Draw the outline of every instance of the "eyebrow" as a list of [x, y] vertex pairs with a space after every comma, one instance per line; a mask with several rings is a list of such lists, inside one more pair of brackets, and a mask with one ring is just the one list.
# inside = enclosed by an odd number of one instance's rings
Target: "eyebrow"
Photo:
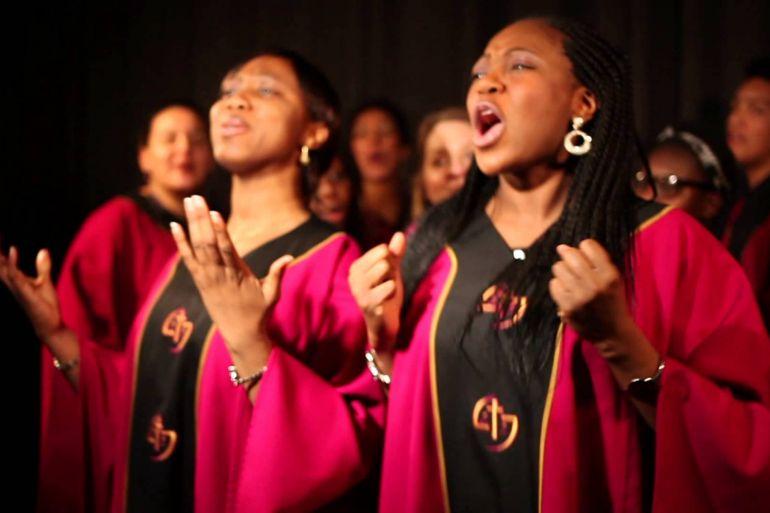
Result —
[[[521, 51], [531, 53], [536, 55], [538, 53], [533, 50], [529, 48], [517, 46], [518, 47], [513, 47], [506, 50], [503, 54], [503, 56], [507, 56], [515, 52]], [[484, 58], [490, 58], [491, 56], [490, 52], [486, 52], [478, 59], [480, 60]]]

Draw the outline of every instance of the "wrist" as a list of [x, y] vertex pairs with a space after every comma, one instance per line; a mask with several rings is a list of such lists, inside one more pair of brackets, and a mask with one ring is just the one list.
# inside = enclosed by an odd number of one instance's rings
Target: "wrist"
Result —
[[250, 360], [262, 357], [265, 361], [271, 352], [273, 343], [268, 336], [265, 330], [261, 328], [255, 332], [253, 331], [238, 333], [226, 334], [222, 333], [231, 354], [235, 357], [242, 359]]
[[54, 356], [62, 360], [70, 360], [78, 357], [80, 352], [78, 340], [76, 334], [71, 330], [63, 325], [59, 328], [48, 332], [44, 335], [39, 335], [41, 340]]
[[391, 362], [391, 365], [386, 369], [381, 355], [374, 350], [370, 348], [365, 353], [366, 364], [368, 369], [374, 380], [379, 381], [387, 390], [391, 383], [391, 374], [390, 370], [392, 367], [392, 360], [388, 356], [387, 361]]
[[629, 382], [634, 379], [651, 377], [656, 375], [662, 360], [656, 349], [648, 340], [636, 324], [632, 322], [621, 329], [613, 337], [594, 342], [594, 346], [609, 365], [622, 389], [626, 389]]
[[36, 334], [41, 341], [50, 347], [51, 345], [55, 345], [62, 340], [69, 338], [69, 337], [75, 334], [61, 322], [57, 326], [43, 330], [35, 329]]
[[611, 363], [618, 365], [626, 365], [636, 351], [637, 347], [642, 341], [647, 342], [641, 331], [633, 320], [629, 320], [618, 323], [616, 327], [605, 337], [592, 342], [604, 359]]

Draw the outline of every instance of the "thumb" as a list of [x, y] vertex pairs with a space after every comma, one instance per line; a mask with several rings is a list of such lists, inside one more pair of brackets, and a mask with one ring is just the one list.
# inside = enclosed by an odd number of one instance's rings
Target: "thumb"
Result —
[[400, 264], [400, 262], [404, 255], [406, 250], [406, 238], [403, 232], [398, 231], [394, 234], [389, 242], [388, 247], [390, 254], [396, 259], [396, 263]]
[[268, 274], [262, 282], [262, 288], [265, 299], [268, 306], [272, 306], [278, 300], [280, 293], [280, 287], [284, 271], [291, 262], [293, 261], [294, 257], [290, 255], [284, 255], [273, 262], [270, 267]]
[[40, 284], [50, 280], [51, 269], [52, 265], [49, 251], [46, 249], [41, 249], [36, 256], [36, 264], [37, 276], [36, 280], [37, 284]]

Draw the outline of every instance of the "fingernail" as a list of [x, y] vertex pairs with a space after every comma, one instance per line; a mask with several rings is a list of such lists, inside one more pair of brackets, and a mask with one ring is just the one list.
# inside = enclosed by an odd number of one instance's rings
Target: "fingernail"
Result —
[[205, 206], [205, 202], [203, 198], [202, 197], [198, 195], [193, 195], [192, 198], [194, 202], [195, 205], [200, 207]]
[[187, 197], [185, 197], [183, 201], [184, 206], [185, 210], [189, 210], [188, 211], [192, 209], [192, 202], [191, 198]]
[[210, 216], [213, 221], [217, 223], [223, 223], [223, 219], [221, 215], [217, 212], [215, 211], [210, 211]]
[[179, 224], [175, 222], [171, 222], [170, 225], [171, 232], [178, 233], [180, 229], [181, 228]]

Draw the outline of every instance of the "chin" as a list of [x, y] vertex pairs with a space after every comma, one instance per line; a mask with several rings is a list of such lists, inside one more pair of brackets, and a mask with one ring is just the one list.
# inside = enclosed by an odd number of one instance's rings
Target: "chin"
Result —
[[489, 154], [479, 154], [477, 151], [476, 156], [476, 162], [477, 166], [482, 173], [487, 176], [496, 176], [501, 174], [512, 167], [512, 166], [508, 160], [499, 155]]
[[361, 170], [361, 177], [363, 181], [374, 182], [386, 182], [391, 180], [397, 174], [397, 170], [384, 167], [377, 167], [377, 168], [366, 170], [368, 171]]
[[251, 160], [236, 155], [228, 154], [221, 154], [215, 156], [216, 163], [231, 175], [236, 175], [243, 174], [254, 169], [255, 163]]

